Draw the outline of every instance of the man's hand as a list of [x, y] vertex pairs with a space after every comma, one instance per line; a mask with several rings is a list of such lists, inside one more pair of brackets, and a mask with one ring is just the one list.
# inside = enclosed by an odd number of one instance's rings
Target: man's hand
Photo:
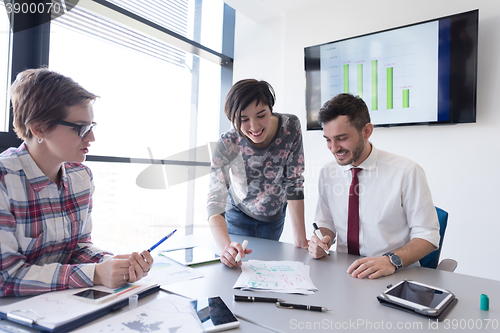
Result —
[[326, 253], [329, 249], [328, 243], [329, 245], [331, 241], [331, 239], [329, 235], [324, 236], [322, 240], [318, 240], [320, 239], [315, 235], [312, 235], [311, 239], [308, 244], [308, 249], [309, 253], [312, 258], [319, 259], [327, 255]]
[[390, 261], [389, 257], [385, 256], [379, 257], [367, 257], [354, 261], [349, 267], [347, 271], [350, 274], [354, 277], [362, 279], [366, 277], [370, 279], [375, 279], [379, 277], [393, 274], [395, 272], [396, 268]]
[[240, 243], [235, 242], [231, 242], [230, 244], [225, 246], [221, 254], [221, 262], [223, 262], [226, 266], [231, 267], [238, 267], [242, 266], [242, 262], [241, 260], [237, 263], [236, 264], [235, 259], [238, 253], [242, 254], [241, 255], [241, 258], [244, 258], [246, 254], [251, 254], [252, 250], [248, 248], [244, 251]]

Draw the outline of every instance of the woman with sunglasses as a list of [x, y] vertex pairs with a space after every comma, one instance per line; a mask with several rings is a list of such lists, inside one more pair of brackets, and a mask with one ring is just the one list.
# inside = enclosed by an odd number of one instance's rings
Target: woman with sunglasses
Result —
[[238, 254], [243, 257], [252, 251], [244, 248], [238, 243], [230, 240], [229, 234], [250, 236], [275, 240], [279, 240], [283, 230], [287, 205], [293, 228], [295, 247], [308, 248], [308, 242], [306, 238], [304, 222], [304, 204], [303, 183], [304, 159], [300, 121], [295, 115], [274, 113], [275, 92], [269, 83], [252, 79], [236, 82], [227, 94], [224, 111], [233, 128], [223, 134], [219, 140], [212, 157], [212, 168], [207, 208], [211, 230], [221, 252], [221, 261], [229, 267], [241, 266], [241, 262], [235, 262]]
[[47, 69], [42, 68], [23, 71], [17, 77], [11, 88], [14, 130], [24, 142], [17, 148], [11, 148], [0, 154], [0, 297], [31, 295], [49, 291], [86, 287], [101, 284], [111, 288], [140, 280], [151, 268], [153, 261], [149, 251], [116, 256], [94, 247], [91, 241], [92, 220], [91, 215], [94, 186], [91, 170], [82, 164], [94, 139], [95, 124], [92, 104], [98, 96], [87, 91], [71, 79]]

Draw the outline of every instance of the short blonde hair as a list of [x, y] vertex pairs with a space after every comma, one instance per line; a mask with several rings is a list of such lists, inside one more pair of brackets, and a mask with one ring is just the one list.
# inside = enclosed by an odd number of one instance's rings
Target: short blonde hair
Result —
[[18, 74], [11, 88], [11, 97], [13, 108], [13, 122], [14, 130], [19, 138], [24, 140], [31, 139], [33, 136], [29, 127], [34, 123], [39, 123], [42, 130], [49, 130], [54, 126], [54, 122], [66, 118], [67, 114], [67, 107], [80, 104], [88, 104], [93, 102], [98, 96], [91, 93], [86, 90], [70, 78], [45, 68], [29, 69]]

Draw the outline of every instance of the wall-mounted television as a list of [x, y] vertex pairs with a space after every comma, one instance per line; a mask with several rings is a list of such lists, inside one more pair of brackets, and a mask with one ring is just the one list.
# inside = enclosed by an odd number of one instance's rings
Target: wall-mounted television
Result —
[[476, 121], [477, 54], [478, 51], [478, 9], [427, 21], [330, 42], [305, 48], [307, 130], [322, 129], [316, 120], [320, 108], [327, 100], [340, 93], [348, 92], [362, 97], [368, 107], [373, 125], [380, 127], [408, 125], [470, 123]]

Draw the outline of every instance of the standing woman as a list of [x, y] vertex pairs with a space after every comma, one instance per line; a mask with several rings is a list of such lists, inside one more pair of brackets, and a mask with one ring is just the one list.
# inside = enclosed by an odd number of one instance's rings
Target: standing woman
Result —
[[242, 265], [234, 262], [238, 252], [243, 257], [251, 252], [250, 248], [244, 251], [240, 244], [230, 240], [229, 234], [233, 234], [278, 240], [283, 230], [287, 205], [289, 210], [294, 232], [294, 242], [296, 247], [307, 248], [308, 242], [306, 238], [304, 220], [304, 204], [303, 183], [304, 159], [300, 121], [295, 115], [272, 113], [276, 95], [269, 82], [246, 79], [238, 82], [232, 86], [226, 98], [224, 112], [234, 127], [223, 134], [219, 140], [212, 156], [212, 168], [207, 209], [212, 233], [221, 251], [221, 261], [229, 267]]
[[91, 215], [94, 186], [91, 170], [82, 164], [91, 144], [95, 140], [93, 130], [95, 126], [92, 104], [97, 97], [83, 88], [71, 79], [47, 69], [42, 68], [23, 71], [17, 77], [11, 89], [15, 131], [24, 142], [17, 148], [11, 148], [0, 154], [0, 297], [31, 295], [49, 291], [93, 286], [99, 284], [112, 288], [140, 280], [151, 268], [153, 260], [149, 252], [143, 251], [144, 260], [138, 253], [116, 256], [94, 247], [91, 241], [92, 220]]

